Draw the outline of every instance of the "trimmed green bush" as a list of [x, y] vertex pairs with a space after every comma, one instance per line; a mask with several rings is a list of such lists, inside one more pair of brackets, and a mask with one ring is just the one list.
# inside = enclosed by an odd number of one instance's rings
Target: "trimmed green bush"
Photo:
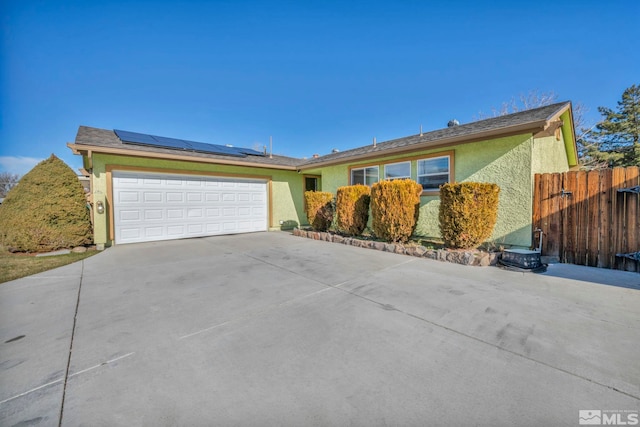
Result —
[[89, 212], [83, 187], [76, 175], [66, 164], [52, 154], [49, 159], [42, 161], [23, 177], [19, 182], [8, 194], [0, 208], [0, 241], [2, 245], [15, 251], [28, 252], [44, 252], [87, 244], [92, 242], [92, 232]]
[[373, 185], [371, 191], [372, 227], [376, 236], [390, 242], [406, 242], [414, 232], [418, 218], [422, 186], [413, 180], [407, 179], [388, 181], [381, 181]]
[[339, 187], [337, 190], [336, 203], [336, 228], [341, 232], [350, 235], [360, 235], [366, 227], [368, 219], [371, 189], [367, 186], [358, 184], [356, 185]]
[[496, 224], [500, 189], [496, 184], [486, 183], [464, 182], [462, 183], [448, 183], [440, 186], [440, 197], [439, 220], [441, 234], [446, 246], [452, 248], [470, 249], [476, 248], [490, 237]]
[[334, 214], [333, 199], [333, 194], [329, 192], [311, 191], [304, 192], [305, 205], [308, 221], [314, 230], [319, 231], [326, 231], [332, 223]]

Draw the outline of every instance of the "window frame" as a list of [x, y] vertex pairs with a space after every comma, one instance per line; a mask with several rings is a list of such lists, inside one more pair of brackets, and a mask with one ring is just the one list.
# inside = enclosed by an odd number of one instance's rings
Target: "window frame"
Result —
[[[384, 166], [384, 180], [408, 179], [411, 179], [412, 165], [412, 161], [410, 160], [402, 160], [404, 161], [390, 163], [386, 163], [382, 166]], [[402, 164], [408, 164], [409, 168], [408, 175], [404, 176], [394, 177], [388, 177], [387, 174], [387, 168], [390, 166], [396, 165], [400, 165]]]
[[377, 179], [376, 183], [380, 181], [380, 166], [377, 164], [372, 164], [370, 165], [358, 165], [353, 167], [349, 167], [349, 185], [354, 185], [353, 175], [354, 171], [363, 170], [364, 172], [364, 185], [370, 186], [373, 185], [366, 184], [367, 169], [377, 169]]
[[[353, 180], [353, 172], [351, 171], [369, 168], [378, 167], [378, 182], [381, 181], [380, 174], [380, 169], [385, 167], [388, 164], [411, 162], [411, 171], [412, 175], [415, 167], [415, 178], [413, 175], [409, 178], [417, 182], [418, 182], [418, 162], [422, 160], [427, 160], [440, 157], [449, 157], [449, 167], [448, 182], [455, 182], [455, 150], [449, 150], [447, 151], [441, 151], [433, 153], [415, 155], [386, 160], [375, 162], [352, 165], [348, 166], [348, 179], [349, 185], [354, 185]], [[421, 196], [439, 196], [439, 189], [422, 191]], [[384, 169], [382, 171], [384, 174]]]
[[[453, 152], [441, 152], [432, 154], [434, 155], [422, 156], [416, 159], [416, 182], [420, 183], [420, 177], [426, 176], [437, 175], [441, 175], [441, 173], [427, 174], [419, 175], [419, 162], [423, 161], [434, 160], [440, 158], [446, 158], [448, 162], [448, 168], [447, 175], [448, 175], [446, 183], [452, 182], [452, 178], [454, 175], [454, 159]], [[423, 195], [439, 195], [439, 188], [435, 189], [423, 189]]]

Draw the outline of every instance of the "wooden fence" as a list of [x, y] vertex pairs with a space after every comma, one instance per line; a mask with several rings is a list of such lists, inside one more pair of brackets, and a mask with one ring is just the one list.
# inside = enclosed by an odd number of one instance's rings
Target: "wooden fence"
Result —
[[616, 256], [640, 251], [640, 195], [631, 191], [617, 191], [640, 186], [639, 167], [628, 167], [593, 171], [581, 171], [551, 174], [535, 174], [533, 216], [534, 229], [540, 228], [544, 233], [542, 255], [558, 257], [560, 262], [640, 272], [640, 262], [632, 259]]

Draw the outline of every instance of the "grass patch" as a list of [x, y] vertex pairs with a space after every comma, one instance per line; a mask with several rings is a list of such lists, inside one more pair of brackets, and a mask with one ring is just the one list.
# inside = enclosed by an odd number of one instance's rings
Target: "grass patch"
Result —
[[62, 255], [42, 257], [37, 257], [33, 254], [15, 253], [10, 253], [5, 249], [0, 247], [0, 283], [2, 283], [46, 271], [82, 260], [98, 253], [96, 250], [89, 250], [83, 253], [73, 253]]

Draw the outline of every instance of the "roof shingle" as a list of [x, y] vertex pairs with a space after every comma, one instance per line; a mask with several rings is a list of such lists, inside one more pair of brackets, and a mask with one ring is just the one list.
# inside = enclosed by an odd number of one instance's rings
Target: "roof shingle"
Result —
[[159, 153], [166, 155], [186, 156], [209, 161], [218, 159], [227, 163], [250, 163], [266, 167], [272, 166], [289, 169], [300, 168], [308, 169], [323, 164], [334, 164], [365, 157], [381, 155], [400, 150], [420, 149], [440, 146], [452, 141], [459, 143], [470, 142], [489, 135], [509, 134], [509, 132], [524, 131], [541, 126], [564, 112], [570, 105], [569, 101], [554, 104], [511, 114], [482, 120], [405, 137], [347, 150], [308, 159], [301, 159], [278, 155], [268, 156], [248, 155], [240, 159], [237, 157], [150, 146], [123, 144], [114, 131], [84, 126], [79, 127], [75, 143], [80, 146], [104, 147], [110, 149], [122, 149], [137, 152]]
[[485, 133], [502, 130], [506, 133], [511, 129], [519, 128], [530, 124], [532, 125], [549, 120], [565, 109], [571, 103], [567, 102], [562, 102], [542, 107], [506, 115], [454, 126], [410, 136], [387, 141], [352, 149], [329, 154], [306, 160], [299, 166], [307, 166], [319, 163], [331, 162], [354, 157], [376, 154], [384, 155], [386, 151], [405, 147], [409, 148], [414, 145], [436, 145], [450, 139], [459, 138], [466, 138], [471, 140]]

